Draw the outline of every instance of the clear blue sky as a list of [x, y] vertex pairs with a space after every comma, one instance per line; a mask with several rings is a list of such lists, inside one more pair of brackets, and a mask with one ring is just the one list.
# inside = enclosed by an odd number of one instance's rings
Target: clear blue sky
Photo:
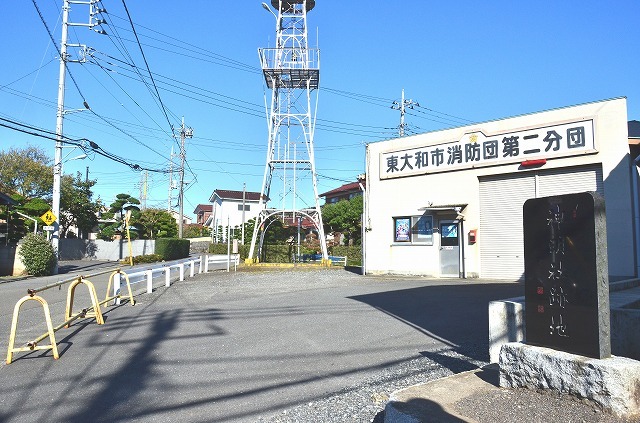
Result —
[[[392, 101], [400, 99], [401, 91], [421, 105], [407, 114], [408, 133], [418, 133], [626, 95], [629, 119], [640, 119], [640, 84], [639, 79], [640, 1], [628, 0], [606, 2], [587, 0], [517, 2], [504, 0], [456, 2], [409, 0], [403, 2], [318, 0], [308, 17], [310, 46], [321, 48], [319, 104], [315, 140], [320, 193], [334, 188], [364, 172], [364, 143], [391, 138], [396, 135], [400, 112], [391, 108]], [[197, 204], [206, 202], [214, 189], [241, 189], [245, 181], [249, 191], [260, 191], [266, 154], [267, 128], [264, 106], [265, 89], [256, 49], [274, 45], [275, 18], [262, 8], [259, 1], [130, 1], [126, 3], [172, 125], [178, 127], [182, 116], [196, 134], [187, 144], [188, 167], [185, 212], [189, 216]], [[90, 63], [68, 65], [80, 91], [94, 112], [69, 113], [65, 121], [65, 136], [90, 139], [104, 149], [147, 168], [167, 169], [172, 144], [177, 145], [170, 136], [169, 123], [153, 95], [127, 63], [132, 61], [147, 76], [145, 65], [131, 29], [122, 0], [105, 0], [108, 37], [78, 26], [70, 31], [70, 40], [96, 49]], [[55, 49], [31, 0], [6, 3], [0, 18], [3, 58], [0, 67], [0, 117], [55, 132], [58, 68]], [[138, 196], [142, 174], [98, 155], [86, 159], [65, 162], [64, 173], [89, 170], [90, 178], [99, 180], [94, 190], [108, 205], [120, 191]], [[0, 128], [0, 149], [40, 144], [53, 157], [55, 142]], [[147, 206], [166, 208], [168, 193], [168, 174], [150, 173]], [[56, 42], [60, 44], [61, 0], [35, 0]], [[71, 79], [67, 76], [66, 109], [82, 108], [82, 98]], [[89, 7], [73, 5], [71, 22], [87, 22]], [[83, 153], [64, 149], [69, 159]]]

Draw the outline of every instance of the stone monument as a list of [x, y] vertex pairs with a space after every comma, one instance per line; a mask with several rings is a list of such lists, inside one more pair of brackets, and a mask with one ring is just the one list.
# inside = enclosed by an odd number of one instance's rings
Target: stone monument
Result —
[[524, 207], [523, 218], [524, 224], [525, 285], [525, 326], [527, 343], [546, 347], [594, 358], [606, 358], [611, 356], [610, 339], [610, 315], [605, 213], [604, 200], [598, 193], [582, 193], [526, 200]]
[[628, 358], [611, 356], [609, 293], [604, 199], [597, 193], [588, 192], [526, 200], [524, 207], [525, 301], [525, 343], [514, 342], [503, 345], [500, 351], [500, 386], [513, 388], [550, 389], [591, 400], [620, 416], [640, 415], [640, 362]]

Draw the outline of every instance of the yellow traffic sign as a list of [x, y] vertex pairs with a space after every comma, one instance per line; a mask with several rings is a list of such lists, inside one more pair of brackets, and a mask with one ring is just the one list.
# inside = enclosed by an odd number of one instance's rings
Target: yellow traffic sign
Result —
[[51, 210], [49, 210], [40, 217], [47, 225], [50, 225], [57, 220], [57, 218], [53, 213]]

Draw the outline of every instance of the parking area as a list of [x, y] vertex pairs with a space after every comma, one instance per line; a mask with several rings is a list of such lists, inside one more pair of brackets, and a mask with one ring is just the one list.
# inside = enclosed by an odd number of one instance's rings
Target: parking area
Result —
[[[78, 321], [56, 334], [61, 357], [54, 361], [50, 352], [17, 353], [15, 362], [1, 367], [0, 421], [79, 421], [230, 422], [287, 421], [285, 411], [307, 413], [308, 418], [323, 422], [322, 413], [345, 413], [341, 421], [370, 421], [382, 407], [386, 395], [397, 388], [473, 368], [488, 362], [487, 307], [489, 301], [522, 295], [521, 283], [393, 277], [364, 277], [336, 268], [219, 272], [197, 275], [168, 287], [158, 286], [152, 294], [137, 293], [137, 304], [110, 307], [101, 326], [92, 319]], [[0, 339], [5, 352], [13, 303], [5, 293], [35, 284], [27, 280], [1, 284]], [[43, 333], [44, 321], [36, 309], [26, 312], [18, 332], [22, 342]], [[65, 291], [64, 287], [52, 303], [52, 319], [60, 323]]]

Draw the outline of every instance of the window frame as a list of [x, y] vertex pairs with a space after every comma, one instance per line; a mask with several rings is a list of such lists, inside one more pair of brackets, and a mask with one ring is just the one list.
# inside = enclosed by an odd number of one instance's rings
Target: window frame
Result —
[[[425, 214], [421, 215], [413, 215], [393, 216], [393, 243], [400, 245], [421, 245], [430, 246], [434, 245], [434, 216], [430, 214]], [[401, 233], [398, 230], [400, 225], [406, 225], [408, 220], [408, 233], [404, 234], [404, 228]], [[424, 234], [419, 233], [420, 229], [416, 226], [421, 222], [425, 222]]]

